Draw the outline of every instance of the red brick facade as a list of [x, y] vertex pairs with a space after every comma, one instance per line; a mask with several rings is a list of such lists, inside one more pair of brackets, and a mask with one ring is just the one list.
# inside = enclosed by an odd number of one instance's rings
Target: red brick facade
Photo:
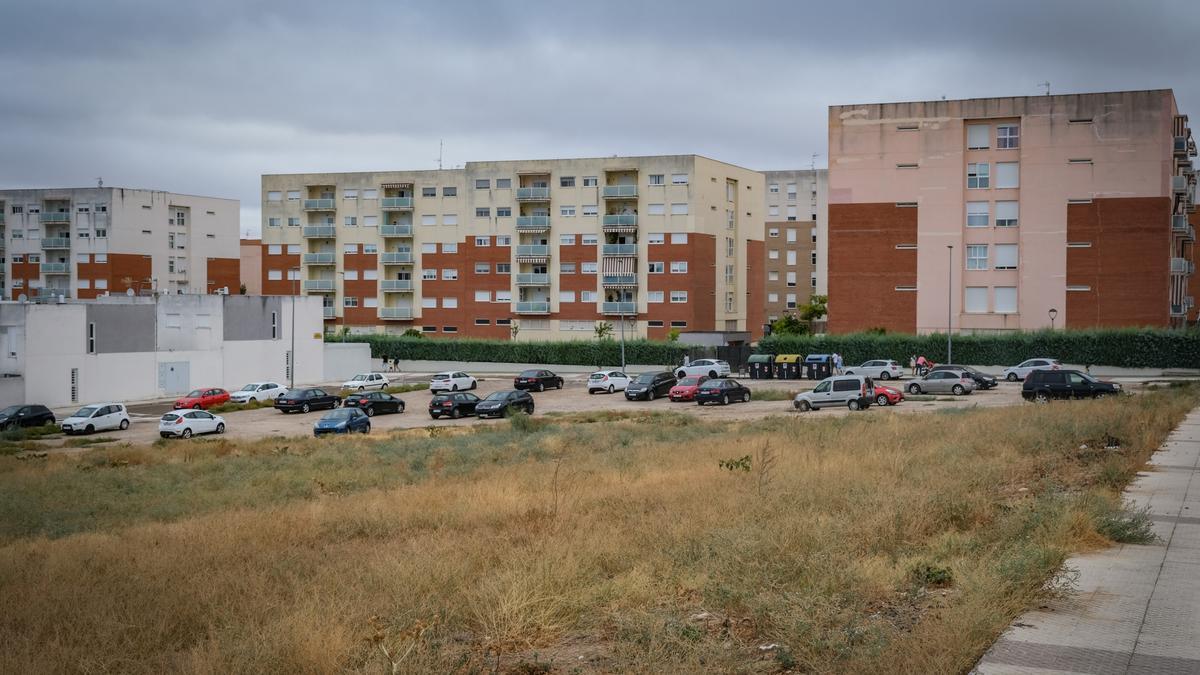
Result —
[[898, 245], [915, 246], [917, 242], [917, 207], [897, 207], [894, 203], [829, 204], [829, 240], [828, 289], [830, 300], [827, 330], [832, 333], [846, 333], [881, 327], [891, 332], [916, 333], [916, 291], [912, 290], [896, 290], [899, 286], [915, 289], [917, 282], [917, 251], [913, 248], [896, 249]]
[[763, 326], [766, 320], [765, 301], [765, 276], [763, 272], [765, 260], [764, 249], [764, 241], [750, 240], [747, 243], [747, 263], [746, 268], [747, 288], [744, 299], [747, 313], [747, 329], [750, 333], [752, 342], [762, 338], [764, 333]]
[[[301, 281], [288, 279], [289, 270], [295, 269], [299, 271], [301, 255], [297, 254], [289, 255], [269, 255], [269, 245], [262, 244], [262, 273], [261, 282], [263, 295], [288, 295], [299, 294], [301, 286]], [[270, 270], [276, 270], [281, 272], [281, 280], [268, 280]], [[286, 250], [285, 246], [282, 250]]]
[[240, 270], [240, 260], [229, 258], [208, 258], [206, 271], [207, 279], [207, 291], [211, 293], [222, 288], [228, 288], [230, 294], [238, 294], [241, 285]]
[[[647, 262], [663, 262], [663, 274], [648, 274], [647, 291], [663, 291], [663, 302], [647, 304], [647, 314], [639, 318], [663, 321], [662, 327], [648, 327], [648, 338], [653, 339], [665, 339], [672, 328], [671, 322], [686, 322], [686, 326], [677, 327], [681, 332], [723, 330], [725, 326], [716, 327], [715, 315], [717, 299], [715, 295], [715, 279], [725, 271], [716, 269], [717, 238], [713, 235], [688, 233], [686, 244], [671, 244], [668, 233], [664, 244], [652, 244], [648, 246]], [[671, 274], [672, 261], [687, 261], [689, 271], [685, 274]], [[689, 294], [687, 303], [671, 303], [671, 291], [685, 291]]]

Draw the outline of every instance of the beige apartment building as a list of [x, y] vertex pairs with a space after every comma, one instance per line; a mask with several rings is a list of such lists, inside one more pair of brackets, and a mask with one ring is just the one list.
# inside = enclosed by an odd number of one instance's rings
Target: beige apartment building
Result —
[[900, 332], [960, 331], [983, 332], [1056, 327], [1135, 326], [1178, 326], [1195, 314], [1194, 225], [1196, 178], [1192, 162], [1197, 150], [1185, 117], [1179, 112], [1172, 90], [1156, 90], [833, 106], [829, 111], [829, 330], [843, 332], [878, 327]]
[[179, 194], [153, 190], [100, 187], [86, 188], [0, 190], [0, 242], [4, 247], [4, 297], [11, 300], [49, 300], [57, 297], [87, 299], [113, 293], [149, 294], [153, 291], [176, 293], [239, 292], [239, 201]]
[[267, 294], [309, 293], [323, 297], [327, 322], [356, 331], [398, 333], [413, 328], [429, 335], [527, 339], [590, 338], [597, 322], [608, 321], [631, 336], [666, 337], [670, 331], [762, 334], [762, 298], [763, 176], [759, 173], [697, 155], [466, 163], [465, 168], [449, 170], [266, 175], [262, 176], [262, 293]]
[[765, 256], [762, 272], [764, 276], [765, 319], [767, 323], [796, 312], [798, 307], [807, 303], [813, 294], [824, 294], [826, 268], [823, 251], [826, 239], [827, 193], [827, 170], [822, 170], [764, 171], [766, 187], [764, 203], [765, 212], [764, 235]]

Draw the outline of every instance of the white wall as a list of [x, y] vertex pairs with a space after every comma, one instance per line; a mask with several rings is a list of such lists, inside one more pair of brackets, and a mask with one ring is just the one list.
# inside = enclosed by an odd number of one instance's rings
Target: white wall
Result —
[[325, 343], [324, 348], [324, 366], [323, 381], [330, 382], [341, 382], [349, 379], [356, 374], [375, 370], [370, 352], [370, 345], [365, 343]]

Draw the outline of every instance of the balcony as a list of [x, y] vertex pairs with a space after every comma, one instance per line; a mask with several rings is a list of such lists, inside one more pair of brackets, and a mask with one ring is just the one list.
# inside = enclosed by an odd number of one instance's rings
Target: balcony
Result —
[[609, 315], [637, 315], [637, 302], [604, 302], [602, 305], [602, 313]]
[[0, 225], [4, 225], [5, 223], [5, 218], [4, 214], [0, 211]]
[[1184, 300], [1183, 304], [1184, 304], [1186, 308], [1190, 309], [1195, 307], [1195, 301], [1194, 296], [1185, 296], [1183, 300]]
[[550, 220], [549, 216], [517, 216], [516, 229], [520, 232], [544, 232], [550, 229]]
[[516, 255], [518, 259], [526, 258], [535, 259], [546, 259], [549, 255], [549, 245], [518, 245], [516, 248]]
[[546, 273], [520, 273], [516, 275], [516, 282], [518, 286], [546, 286], [550, 285], [550, 276]]
[[413, 234], [413, 226], [410, 224], [394, 224], [390, 225], [385, 225], [381, 226], [380, 231], [381, 236], [386, 237], [411, 237]]
[[411, 265], [413, 262], [413, 254], [410, 252], [385, 252], [380, 255], [381, 262], [384, 264], [400, 264]]
[[303, 202], [303, 209], [306, 211], [331, 211], [335, 210], [335, 200], [330, 198], [322, 198], [320, 199], [305, 199]]
[[1194, 272], [1194, 263], [1184, 258], [1172, 258], [1170, 262], [1170, 272], [1173, 274], [1190, 274]]
[[605, 231], [629, 231], [637, 228], [637, 214], [623, 214], [621, 215], [607, 215], [603, 216], [602, 225]]
[[61, 212], [51, 212], [49, 213], [39, 213], [39, 223], [70, 223], [70, 214]]
[[336, 237], [336, 228], [332, 225], [322, 225], [320, 226], [305, 226], [302, 232], [303, 238], [318, 238], [331, 239]]
[[1182, 304], [1170, 304], [1170, 315], [1174, 317], [1181, 317], [1186, 316], [1187, 312], [1186, 307]]
[[70, 270], [69, 263], [63, 262], [44, 262], [40, 264], [40, 272], [43, 274], [69, 274]]
[[1188, 191], [1188, 176], [1176, 175], [1171, 177], [1172, 183], [1172, 191], [1176, 194], [1186, 194]]
[[413, 208], [413, 201], [412, 197], [386, 197], [380, 200], [381, 204], [381, 209], [385, 211], [410, 210]]
[[331, 265], [335, 263], [334, 256], [335, 254], [331, 252], [319, 252], [317, 253], [305, 253], [302, 258], [302, 262], [305, 264], [314, 265]]
[[1188, 156], [1189, 148], [1188, 137], [1183, 135], [1178, 136], [1174, 136], [1173, 152], [1176, 157], [1185, 158]]
[[413, 316], [412, 308], [408, 307], [379, 307], [377, 315], [380, 319], [399, 320], [411, 320]]
[[331, 306], [324, 306], [323, 309], [323, 318], [328, 319], [332, 319], [336, 317], [336, 308]]
[[545, 201], [550, 201], [550, 187], [518, 187], [516, 193], [516, 200], [520, 202]]
[[638, 248], [637, 244], [605, 244], [602, 248], [602, 255], [612, 257], [627, 257], [636, 256], [638, 252]]
[[1177, 234], [1186, 232], [1189, 225], [1187, 216], [1182, 214], [1172, 215], [1172, 231]]
[[332, 279], [312, 279], [303, 281], [302, 287], [304, 291], [331, 292], [335, 290], [335, 281]]
[[542, 302], [517, 302], [515, 312], [518, 314], [550, 314], [550, 304], [547, 300]]
[[380, 287], [383, 292], [412, 292], [414, 289], [413, 280], [393, 280], [384, 280], [380, 281]]
[[605, 185], [602, 191], [602, 197], [606, 199], [637, 199], [637, 185]]
[[66, 249], [70, 249], [70, 241], [69, 237], [54, 237], [52, 238], [45, 238], [41, 240], [41, 247], [43, 250]]
[[626, 287], [637, 286], [637, 274], [609, 274], [602, 276], [602, 285], [605, 287]]

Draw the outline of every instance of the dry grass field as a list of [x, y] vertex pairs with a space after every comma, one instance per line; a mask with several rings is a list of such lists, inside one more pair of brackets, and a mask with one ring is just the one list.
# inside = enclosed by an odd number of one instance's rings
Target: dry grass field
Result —
[[1118, 399], [905, 415], [791, 416], [721, 425], [678, 414], [518, 417], [510, 424], [436, 431], [415, 429], [380, 438], [227, 440], [108, 449], [36, 459], [0, 458], [0, 671], [25, 673], [436, 672], [891, 672], [964, 673], [1019, 610], [1069, 586], [1070, 574], [1055, 573], [1067, 553], [1139, 534], [1117, 500], [1118, 491], [1200, 397], [1197, 389], [1178, 388]]

